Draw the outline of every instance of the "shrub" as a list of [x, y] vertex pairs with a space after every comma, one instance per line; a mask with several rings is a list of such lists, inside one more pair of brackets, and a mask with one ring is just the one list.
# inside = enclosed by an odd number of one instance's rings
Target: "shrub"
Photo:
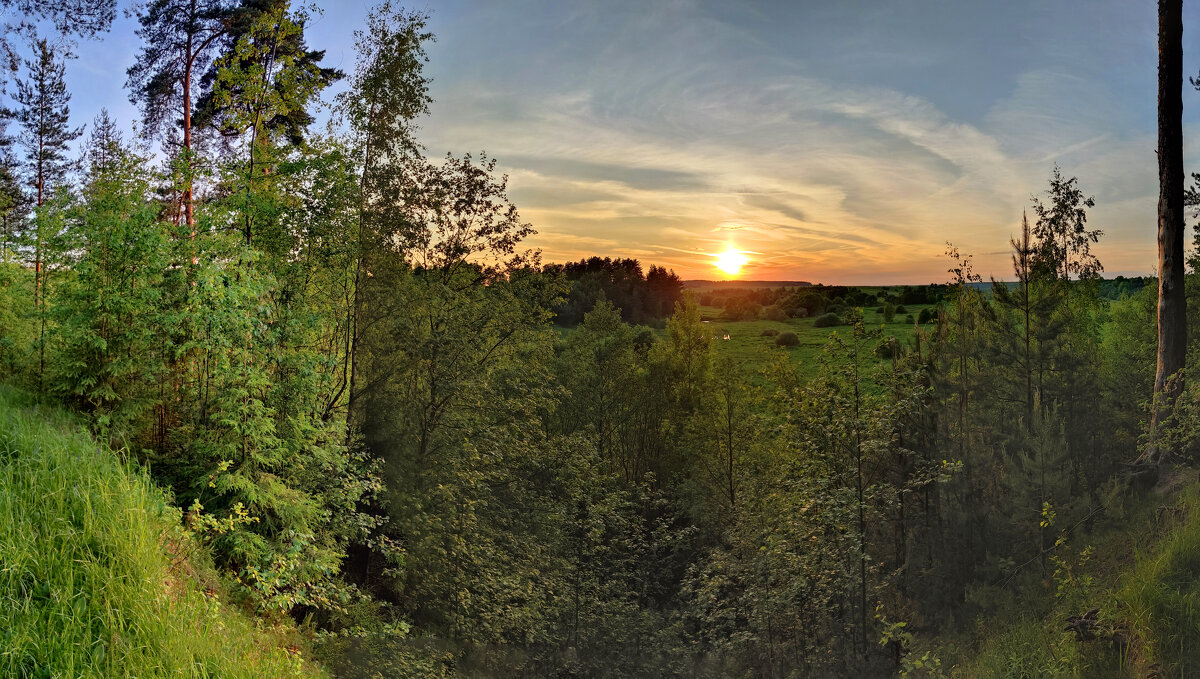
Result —
[[842, 319], [838, 314], [831, 312], [824, 314], [816, 319], [814, 323], [814, 327], [830, 327], [842, 324]]
[[881, 358], [894, 358], [899, 355], [900, 351], [899, 344], [896, 338], [890, 336], [882, 339], [874, 350], [875, 355]]
[[776, 304], [763, 307], [762, 314], [763, 318], [774, 321], [785, 321], [788, 317], [788, 313], [784, 308]]
[[809, 311], [803, 307], [799, 307], [794, 310], [792, 315], [797, 318], [804, 318], [808, 317]]
[[923, 308], [918, 317], [918, 322], [922, 324], [930, 323], [934, 318], [933, 311], [929, 308]]
[[915, 319], [913, 315], [912, 314], [908, 314], [905, 319], [907, 323], [911, 324], [915, 324]]
[[834, 303], [827, 308], [827, 313], [840, 314], [845, 312], [847, 308], [844, 304], [838, 303]]
[[633, 345], [636, 350], [643, 354], [649, 351], [655, 341], [655, 334], [651, 328], [643, 326], [639, 326], [635, 328], [635, 333], [633, 337]]
[[776, 337], [775, 344], [782, 347], [791, 347], [800, 345], [799, 339], [795, 332], [782, 332]]
[[767, 337], [774, 337], [779, 335], [781, 333], [775, 329], [765, 329], [761, 332], [760, 336]]
[[895, 308], [895, 312], [898, 314], [906, 314], [907, 312], [905, 306], [901, 304]]

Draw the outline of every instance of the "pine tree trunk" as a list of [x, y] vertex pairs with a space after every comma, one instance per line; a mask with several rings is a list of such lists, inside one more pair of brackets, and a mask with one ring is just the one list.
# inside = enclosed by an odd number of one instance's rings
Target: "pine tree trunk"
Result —
[[1170, 452], [1158, 445], [1157, 429], [1183, 387], [1182, 371], [1184, 367], [1186, 344], [1186, 306], [1184, 284], [1184, 239], [1183, 190], [1184, 186], [1182, 120], [1182, 0], [1159, 0], [1158, 153], [1160, 192], [1158, 207], [1159, 284], [1157, 368], [1154, 389], [1155, 405], [1152, 411], [1151, 441], [1141, 460], [1160, 464]]
[[[192, 71], [194, 56], [192, 45], [193, 36], [189, 34], [187, 38], [187, 42], [184, 72], [182, 87], [182, 109], [183, 145], [187, 160], [187, 174], [185, 181], [182, 198], [184, 204], [185, 222], [189, 232], [189, 239], [195, 241], [191, 163], [192, 138], [191, 93]], [[192, 265], [196, 265], [197, 259], [193, 252]]]

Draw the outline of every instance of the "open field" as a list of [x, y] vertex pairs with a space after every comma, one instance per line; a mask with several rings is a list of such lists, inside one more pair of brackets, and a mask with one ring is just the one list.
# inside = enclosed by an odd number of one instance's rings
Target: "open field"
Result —
[[[731, 356], [752, 375], [754, 383], [765, 383], [765, 377], [761, 373], [769, 368], [773, 358], [783, 352], [798, 366], [802, 377], [808, 379], [815, 377], [820, 370], [821, 358], [834, 334], [846, 340], [851, 339], [852, 325], [815, 328], [815, 318], [793, 318], [783, 321], [757, 319], [736, 321], [725, 318], [723, 308], [710, 306], [700, 306], [702, 318], [712, 328], [713, 350], [716, 355]], [[918, 326], [906, 320], [908, 315], [918, 318], [923, 309], [936, 310], [936, 305], [914, 305], [905, 305], [906, 314], [897, 314], [891, 324], [885, 323], [883, 314], [874, 307], [863, 308], [865, 326], [870, 330], [879, 330], [881, 337], [894, 337], [904, 346], [911, 346]], [[776, 336], [762, 334], [772, 330], [780, 333], [795, 332], [800, 344], [792, 347], [776, 346]], [[890, 359], [872, 355], [872, 366], [884, 366], [890, 364]], [[565, 337], [575, 329], [556, 325], [556, 330]], [[926, 323], [921, 327], [927, 334], [934, 331], [934, 323]], [[665, 329], [658, 329], [654, 332], [661, 338], [666, 336]], [[873, 346], [877, 340], [870, 340]]]
[[[815, 318], [793, 318], [786, 321], [753, 320], [735, 321], [722, 319], [723, 312], [721, 308], [701, 306], [702, 318], [710, 323], [714, 331], [713, 350], [719, 355], [729, 355], [745, 366], [757, 372], [768, 367], [772, 356], [785, 351], [798, 367], [805, 378], [813, 378], [820, 369], [820, 358], [833, 334], [849, 339], [852, 327], [848, 325], [818, 328], [814, 326]], [[885, 324], [883, 315], [874, 308], [863, 308], [865, 325], [869, 329], [882, 329], [883, 336], [894, 336], [905, 346], [912, 343], [917, 327], [905, 320], [908, 314], [918, 317], [922, 309], [935, 305], [906, 305], [906, 314], [898, 314], [890, 324]], [[775, 336], [762, 336], [765, 330], [796, 333], [800, 342], [798, 346], [785, 348], [775, 345]], [[875, 357], [875, 365], [889, 364], [890, 359]], [[932, 332], [933, 323], [925, 324], [925, 331]]]

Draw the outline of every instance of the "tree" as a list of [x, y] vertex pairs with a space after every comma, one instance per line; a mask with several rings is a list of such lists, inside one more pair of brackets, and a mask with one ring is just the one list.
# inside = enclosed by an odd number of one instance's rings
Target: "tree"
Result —
[[290, 11], [289, 0], [242, 0], [228, 15], [228, 27], [219, 40], [220, 56], [214, 60], [201, 80], [203, 92], [197, 101], [194, 122], [199, 127], [214, 127], [224, 136], [244, 134], [249, 128], [256, 138], [269, 133], [281, 136], [291, 145], [296, 146], [302, 143], [313, 116], [309, 108], [317, 93], [345, 75], [338, 69], [320, 67], [325, 50], [308, 50], [303, 36], [308, 14]]
[[1187, 338], [1184, 268], [1184, 190], [1182, 112], [1182, 0], [1159, 0], [1158, 9], [1159, 32], [1158, 99], [1158, 155], [1160, 192], [1158, 205], [1159, 285], [1157, 362], [1150, 430], [1150, 444], [1139, 461], [1155, 464], [1162, 462], [1168, 453], [1155, 444], [1156, 432], [1174, 400], [1182, 392]]
[[306, 14], [289, 12], [287, 2], [280, 0], [246, 0], [231, 16], [229, 29], [224, 36], [225, 50], [201, 81], [207, 90], [197, 105], [196, 124], [202, 127], [212, 125], [229, 142], [238, 144], [245, 151], [245, 162], [235, 165], [233, 185], [242, 185], [243, 234], [246, 245], [251, 245], [256, 235], [252, 213], [270, 211], [280, 202], [275, 177], [280, 161], [287, 148], [300, 145], [312, 117], [309, 110], [321, 90], [342, 74], [337, 70], [320, 68], [317, 63], [324, 53], [305, 50], [303, 32]]
[[29, 183], [35, 192], [37, 207], [43, 206], [52, 190], [63, 182], [72, 165], [67, 156], [71, 143], [82, 134], [82, 128], [69, 128], [69, 105], [70, 95], [65, 85], [63, 64], [60, 52], [44, 38], [34, 41], [35, 59], [24, 61], [28, 75], [26, 79], [18, 80], [15, 101], [19, 106], [14, 116], [23, 131], [19, 142], [24, 149]]
[[140, 27], [136, 34], [143, 40], [143, 46], [134, 64], [126, 71], [131, 103], [139, 105], [147, 135], [160, 136], [176, 122], [171, 117], [176, 113], [181, 115], [182, 150], [184, 163], [181, 200], [185, 222], [191, 238], [195, 237], [193, 201], [192, 155], [193, 149], [193, 88], [199, 75], [211, 64], [217, 41], [227, 32], [229, 17], [229, 0], [152, 0], [137, 13]]
[[1098, 260], [1090, 252], [1090, 245], [1098, 241], [1102, 231], [1086, 229], [1086, 209], [1094, 207], [1094, 197], [1085, 197], [1079, 188], [1076, 177], [1064, 178], [1059, 167], [1055, 164], [1046, 194], [1048, 203], [1035, 196], [1031, 199], [1037, 219], [1032, 231], [1038, 242], [1038, 249], [1033, 253], [1031, 265], [1060, 280], [1068, 281], [1073, 273], [1080, 279], [1096, 279], [1103, 269]]
[[165, 234], [157, 221], [157, 208], [147, 197], [156, 178], [147, 171], [147, 160], [128, 147], [105, 110], [94, 121], [86, 150], [82, 205], [71, 214], [69, 235], [74, 275], [65, 281], [54, 305], [61, 348], [55, 356], [55, 389], [95, 417], [100, 429], [124, 432], [152, 403], [157, 381], [165, 370], [166, 352], [156, 331], [161, 278], [167, 264]]
[[64, 67], [57, 51], [44, 38], [35, 42], [36, 58], [25, 62], [28, 77], [17, 82], [15, 118], [22, 129], [21, 141], [25, 154], [27, 180], [35, 192], [34, 302], [40, 316], [39, 345], [39, 381], [44, 373], [45, 341], [45, 303], [47, 270], [45, 252], [49, 240], [60, 232], [55, 206], [47, 205], [48, 197], [62, 184], [73, 164], [67, 159], [70, 143], [81, 135], [82, 128], [69, 128], [69, 96], [64, 79]]
[[0, 0], [0, 11], [5, 12], [12, 9], [25, 16], [36, 20], [41, 19], [49, 20], [60, 33], [90, 37], [107, 30], [116, 15], [116, 0]]
[[338, 109], [351, 130], [352, 144], [359, 161], [358, 251], [354, 269], [353, 301], [350, 309], [343, 368], [347, 387], [347, 441], [354, 435], [355, 401], [359, 395], [357, 358], [367, 303], [362, 292], [373, 265], [394, 257], [393, 241], [410, 227], [400, 207], [409, 202], [413, 185], [410, 175], [414, 164], [425, 163], [413, 133], [415, 118], [429, 111], [428, 79], [422, 71], [427, 59], [423, 44], [433, 38], [426, 28], [428, 15], [418, 12], [403, 12], [386, 0], [368, 13], [367, 30], [356, 32], [357, 64], [347, 91], [338, 98]]
[[16, 159], [6, 151], [0, 151], [0, 261], [7, 261], [17, 253], [18, 237], [28, 216], [29, 202], [20, 177], [20, 167]]
[[19, 60], [15, 47], [8, 36], [31, 36], [35, 32], [35, 22], [48, 21], [61, 36], [91, 37], [108, 29], [116, 15], [116, 0], [0, 0], [0, 16], [6, 16], [13, 10], [21, 18], [15, 22], [9, 21], [4, 23], [0, 32], [0, 60], [8, 69], [0, 69], [0, 88], [6, 84], [5, 70], [17, 71]]

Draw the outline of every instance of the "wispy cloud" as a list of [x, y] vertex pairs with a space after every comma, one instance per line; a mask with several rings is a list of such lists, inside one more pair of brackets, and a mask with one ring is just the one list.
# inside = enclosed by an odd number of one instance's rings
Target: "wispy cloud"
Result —
[[[1092, 221], [1108, 233], [1098, 252], [1110, 270], [1145, 270], [1153, 255], [1153, 238], [1144, 230], [1154, 199], [1153, 140], [1139, 123], [1143, 107], [1116, 106], [1119, 83], [1099, 83], [1065, 63], [1011, 65], [975, 115], [964, 114], [951, 93], [919, 79], [921, 69], [944, 69], [949, 54], [894, 36], [886, 42], [912, 86], [927, 96], [869, 77], [834, 77], [810, 54], [782, 50], [762, 22], [774, 6], [756, 4], [744, 13], [711, 10], [702, 3], [680, 1], [647, 5], [582, 3], [568, 10], [537, 2], [526, 8], [558, 17], [557, 30], [574, 38], [568, 48], [549, 35], [546, 44], [529, 46], [526, 61], [483, 67], [472, 77], [441, 76], [425, 138], [433, 151], [487, 149], [507, 169], [522, 212], [541, 232], [534, 241], [551, 260], [590, 254], [652, 253], [687, 277], [712, 276], [711, 254], [729, 244], [756, 252], [756, 276], [834, 281], [937, 280], [945, 277], [945, 241], [980, 254], [977, 264], [984, 273], [1005, 276], [1009, 255], [997, 248], [1014, 232], [1031, 194], [1041, 190], [1054, 162], [1098, 197]], [[834, 22], [826, 30], [862, 37], [861, 27], [813, 9], [812, 18]], [[486, 16], [457, 18], [464, 37], [483, 34]], [[857, 55], [865, 63], [885, 64], [889, 54]], [[1064, 40], [1078, 45], [1083, 38], [1069, 33]]]

